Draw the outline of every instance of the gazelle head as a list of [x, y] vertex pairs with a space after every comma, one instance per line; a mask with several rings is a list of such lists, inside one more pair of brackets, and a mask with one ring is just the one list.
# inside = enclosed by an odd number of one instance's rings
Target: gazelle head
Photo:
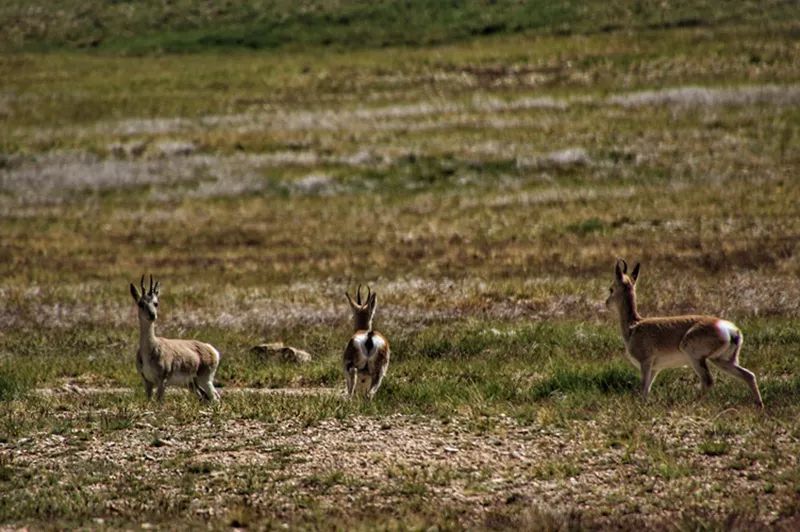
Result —
[[139, 309], [139, 315], [140, 319], [154, 322], [157, 318], [159, 288], [160, 282], [156, 281], [154, 285], [152, 274], [150, 277], [150, 286], [148, 291], [145, 291], [145, 276], [143, 275], [140, 282], [141, 288], [141, 296], [132, 282], [130, 285], [130, 292]]
[[350, 305], [355, 330], [372, 330], [372, 322], [375, 312], [377, 304], [376, 293], [371, 292], [368, 286], [367, 289], [368, 291], [363, 303], [361, 296], [361, 285], [359, 285], [356, 294], [356, 298], [355, 303], [347, 291], [345, 294]]
[[629, 275], [627, 274], [628, 266], [624, 259], [618, 259], [615, 268], [615, 274], [614, 279], [609, 289], [609, 295], [606, 301], [606, 307], [610, 308], [614, 307], [621, 308], [623, 302], [630, 299], [635, 298], [635, 286], [640, 270], [640, 263], [637, 263]]

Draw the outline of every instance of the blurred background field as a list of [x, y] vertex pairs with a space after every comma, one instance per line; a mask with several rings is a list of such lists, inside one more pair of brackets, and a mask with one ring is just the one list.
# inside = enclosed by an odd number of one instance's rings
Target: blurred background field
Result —
[[[144, 521], [168, 527], [180, 515], [187, 525], [231, 526], [561, 528], [573, 526], [796, 527], [799, 504], [800, 296], [800, 23], [798, 2], [477, 2], [91, 1], [3, 2], [0, 21], [0, 522], [14, 526], [133, 526]], [[690, 369], [662, 373], [646, 406], [636, 397], [637, 374], [623, 358], [617, 321], [603, 306], [617, 256], [644, 263], [639, 291], [642, 314], [703, 313], [726, 315], [744, 330], [743, 364], [759, 376], [768, 414], [752, 411], [746, 388], [722, 375], [710, 397], [697, 403], [697, 378]], [[145, 404], [133, 363], [139, 332], [126, 284], [152, 272], [163, 284], [159, 335], [210, 340], [224, 355], [218, 378], [225, 398], [219, 407], [206, 408], [174, 393], [163, 408]], [[328, 391], [344, 387], [338, 360], [350, 331], [344, 289], [369, 283], [380, 294], [376, 326], [391, 339], [393, 358], [384, 388], [372, 404], [348, 403]], [[313, 352], [313, 363], [300, 367], [268, 363], [249, 351], [250, 345], [276, 339]], [[136, 394], [62, 394], [65, 385], [89, 389], [136, 388]], [[233, 392], [239, 388], [302, 390], [299, 395]]]

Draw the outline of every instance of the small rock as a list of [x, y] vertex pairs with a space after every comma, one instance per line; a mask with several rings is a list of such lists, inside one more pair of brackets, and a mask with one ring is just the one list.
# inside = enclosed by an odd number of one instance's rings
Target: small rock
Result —
[[284, 345], [282, 342], [274, 342], [261, 344], [254, 346], [251, 351], [262, 356], [267, 360], [273, 362], [284, 362], [298, 364], [303, 364], [311, 362], [312, 358], [311, 354], [305, 351], [289, 346]]
[[114, 143], [108, 146], [109, 151], [117, 158], [132, 158], [141, 156], [145, 151], [147, 147], [146, 143], [142, 141], [132, 141], [125, 143]]
[[151, 443], [152, 446], [155, 447], [171, 446], [172, 442], [168, 440], [164, 439], [160, 437], [155, 437]]

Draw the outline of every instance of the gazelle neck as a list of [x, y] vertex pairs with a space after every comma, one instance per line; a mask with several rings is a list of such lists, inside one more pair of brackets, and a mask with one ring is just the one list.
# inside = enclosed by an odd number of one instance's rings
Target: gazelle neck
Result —
[[372, 325], [371, 321], [372, 321], [368, 315], [364, 316], [356, 315], [354, 321], [355, 331], [366, 330], [372, 330]]
[[149, 352], [154, 344], [156, 343], [156, 338], [154, 330], [154, 322], [140, 316], [139, 318], [140, 328], [140, 351]]
[[631, 290], [630, 292], [626, 292], [621, 302], [618, 306], [622, 336], [626, 343], [631, 335], [630, 328], [642, 319], [639, 314], [637, 309], [635, 293]]

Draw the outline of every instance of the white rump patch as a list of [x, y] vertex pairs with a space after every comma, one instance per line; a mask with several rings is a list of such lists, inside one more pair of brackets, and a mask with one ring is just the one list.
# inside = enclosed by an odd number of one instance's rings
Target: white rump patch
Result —
[[728, 343], [731, 343], [732, 337], [740, 334], [739, 328], [732, 323], [726, 320], [717, 320], [716, 324], [715, 324], [721, 335], [722, 339]]
[[221, 355], [217, 349], [209, 344], [208, 344], [215, 356], [215, 366], [219, 365], [221, 359]]
[[353, 338], [354, 343], [361, 353], [368, 357], [384, 347], [385, 343], [381, 337], [377, 335], [372, 335], [372, 340], [373, 346], [371, 351], [367, 352], [365, 344], [367, 340], [367, 333], [358, 333]]

